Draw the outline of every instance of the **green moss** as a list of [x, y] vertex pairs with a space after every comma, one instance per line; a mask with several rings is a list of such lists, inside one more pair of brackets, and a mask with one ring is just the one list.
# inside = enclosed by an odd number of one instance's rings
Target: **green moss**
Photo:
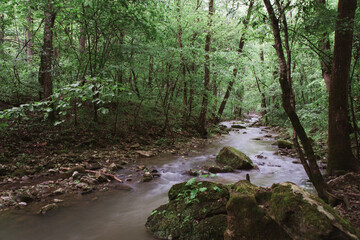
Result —
[[294, 236], [302, 237], [313, 236], [308, 239], [323, 239], [335, 236], [348, 236], [338, 229], [339, 226], [350, 233], [357, 234], [355, 230], [344, 220], [328, 205], [318, 198], [309, 194], [295, 185], [288, 183], [286, 184], [280, 184], [272, 186], [272, 192], [270, 204], [270, 215]]
[[285, 148], [292, 149], [293, 147], [293, 143], [289, 141], [285, 140], [278, 140], [277, 143], [278, 147], [281, 148]]
[[[229, 198], [229, 190], [223, 185], [210, 182], [197, 182], [189, 179], [189, 181], [174, 185], [169, 191], [169, 203], [159, 207], [149, 217], [147, 221], [146, 226], [156, 238], [165, 239], [223, 239], [217, 236], [223, 236], [227, 221], [217, 222], [210, 219], [217, 219], [217, 215], [223, 215], [222, 219], [226, 219], [226, 203]], [[196, 198], [191, 201], [186, 201], [195, 193]], [[222, 231], [220, 234], [218, 231]]]
[[231, 190], [234, 192], [236, 192], [249, 195], [254, 195], [259, 187], [256, 186], [250, 183], [250, 182], [246, 180], [242, 180], [232, 185]]
[[247, 156], [242, 152], [232, 147], [224, 147], [219, 153], [216, 158], [216, 162], [223, 165], [227, 165], [233, 167], [231, 168], [240, 169], [252, 169], [254, 166], [250, 158]]

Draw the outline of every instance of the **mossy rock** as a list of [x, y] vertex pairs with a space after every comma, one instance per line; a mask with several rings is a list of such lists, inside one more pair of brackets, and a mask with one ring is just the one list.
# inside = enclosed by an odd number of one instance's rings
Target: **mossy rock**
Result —
[[218, 167], [220, 166], [206, 166], [205, 168], [208, 172], [216, 174], [217, 173], [227, 173], [234, 172], [234, 169], [230, 166]]
[[246, 129], [246, 127], [242, 125], [238, 124], [235, 124], [231, 125], [231, 128], [242, 129]]
[[312, 195], [296, 185], [288, 182], [286, 183], [272, 185], [272, 193], [269, 205], [269, 215], [294, 239], [307, 239], [311, 240], [326, 239], [335, 239], [339, 240], [346, 239], [359, 239], [359, 233], [346, 221], [337, 214], [333, 208], [332, 208], [317, 197]]
[[276, 143], [276, 144], [279, 148], [288, 149], [292, 149], [293, 147], [293, 143], [291, 141], [283, 140], [278, 140]]
[[231, 167], [235, 169], [250, 169], [254, 168], [254, 165], [250, 158], [242, 152], [232, 147], [227, 146], [222, 149], [216, 157], [216, 162], [219, 164], [226, 165]]
[[229, 198], [229, 190], [223, 185], [210, 182], [201, 182], [189, 181], [175, 185], [168, 191], [169, 203], [161, 206], [152, 212], [145, 225], [155, 238], [162, 239], [214, 239], [212, 240], [222, 239], [227, 225], [226, 208], [226, 204]]

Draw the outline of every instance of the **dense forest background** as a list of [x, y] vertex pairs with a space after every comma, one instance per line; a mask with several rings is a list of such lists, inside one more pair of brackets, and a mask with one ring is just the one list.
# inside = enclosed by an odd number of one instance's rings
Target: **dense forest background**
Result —
[[[5, 137], [9, 130], [22, 131], [28, 127], [41, 129], [45, 126], [55, 131], [63, 132], [70, 129], [99, 130], [120, 138], [134, 131], [154, 137], [164, 134], [189, 134], [205, 137], [212, 133], [209, 126], [223, 119], [241, 118], [244, 113], [254, 112], [261, 113], [265, 124], [291, 127], [291, 123], [282, 106], [282, 92], [279, 81], [281, 74], [273, 33], [273, 25], [263, 1], [205, 0], [144, 1], [104, 0], [48, 1], [30, 0], [11, 0], [0, 3], [0, 118], [0, 130]], [[281, 36], [285, 39], [284, 47], [291, 76], [292, 96], [300, 122], [315, 142], [327, 142], [329, 84], [332, 69], [338, 2], [321, 0], [283, 1], [276, 0], [273, 5]], [[359, 156], [358, 134], [360, 98], [359, 77], [360, 35], [358, 31], [360, 22], [356, 14], [353, 34], [350, 76], [348, 83], [344, 83], [349, 103], [349, 121], [351, 125], [351, 145], [355, 154]]]

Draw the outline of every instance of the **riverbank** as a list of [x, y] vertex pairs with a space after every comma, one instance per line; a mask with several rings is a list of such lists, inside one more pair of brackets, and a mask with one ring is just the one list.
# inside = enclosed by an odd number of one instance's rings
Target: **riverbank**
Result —
[[[25, 158], [20, 153], [7, 164], [2, 164], [12, 170], [12, 174], [1, 176], [0, 193], [0, 204], [3, 212], [9, 209], [28, 209], [33, 213], [46, 214], [59, 207], [68, 206], [75, 202], [96, 200], [102, 195], [111, 194], [115, 191], [125, 191], [129, 190], [138, 183], [151, 181], [162, 177], [163, 172], [153, 166], [153, 159], [162, 154], [184, 157], [184, 162], [188, 155], [198, 151], [202, 151], [203, 147], [222, 140], [220, 133], [227, 133], [227, 128], [212, 128], [213, 137], [208, 139], [195, 138], [188, 135], [179, 135], [154, 141], [150, 138], [146, 139], [142, 136], [132, 137], [120, 144], [111, 144], [107, 147], [96, 147], [96, 145], [87, 145], [83, 148], [77, 147], [62, 150], [61, 145], [56, 146], [44, 144], [43, 148], [35, 148], [32, 142], [27, 150], [34, 149]], [[360, 198], [357, 194], [360, 189], [355, 180], [360, 179], [358, 175], [350, 178], [345, 176], [342, 181], [332, 180], [338, 183], [331, 186], [338, 191], [339, 196], [344, 196], [347, 200], [336, 207], [344, 218], [351, 220], [355, 226], [359, 227], [360, 211], [358, 204]], [[261, 137], [249, 138], [255, 142], [270, 141], [275, 142], [274, 138], [280, 131], [284, 135], [280, 138], [286, 138], [286, 131], [277, 128], [261, 127]], [[287, 171], [276, 163], [266, 163], [272, 156], [260, 153], [253, 156], [260, 167], [264, 166], [270, 169], [269, 173], [280, 170]], [[233, 141], [237, 144], [244, 136], [251, 134], [247, 129], [232, 128], [233, 134], [240, 138]], [[292, 150], [278, 148], [275, 154], [295, 157], [296, 153]], [[25, 170], [26, 174], [21, 176], [14, 176], [20, 169]], [[259, 176], [263, 174], [254, 169], [251, 175]], [[294, 164], [303, 171], [298, 161], [292, 160]], [[21, 165], [10, 163], [22, 160]], [[30, 173], [34, 168], [39, 172]], [[292, 180], [285, 177], [281, 181]]]
[[147, 135], [136, 132], [124, 136], [120, 139], [116, 139], [112, 136], [108, 137], [98, 132], [87, 132], [76, 130], [57, 133], [40, 131], [37, 135], [32, 132], [12, 132], [1, 140], [0, 149], [2, 153], [0, 163], [0, 212], [12, 209], [22, 209], [32, 205], [33, 212], [44, 214], [62, 205], [74, 198], [98, 192], [106, 192], [110, 190], [129, 190], [132, 183], [147, 182], [162, 176], [156, 169], [148, 167], [142, 160], [151, 158], [165, 153], [186, 155], [209, 142], [221, 133], [227, 133], [216, 128], [216, 133], [212, 138], [204, 139], [197, 137], [192, 137], [193, 132], [173, 132], [166, 134], [160, 134], [156, 136]]

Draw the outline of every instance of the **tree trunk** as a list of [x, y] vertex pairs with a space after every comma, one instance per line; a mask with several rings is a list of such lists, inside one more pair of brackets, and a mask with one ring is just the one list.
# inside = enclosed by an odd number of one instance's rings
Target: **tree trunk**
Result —
[[182, 33], [183, 32], [181, 24], [182, 17], [181, 12], [181, 0], [177, 0], [178, 23], [178, 34], [177, 36], [178, 44], [180, 51], [180, 60], [181, 76], [181, 80], [183, 87], [183, 119], [186, 123], [186, 117], [188, 113], [188, 99], [187, 95], [188, 89], [186, 79], [186, 73], [185, 58], [183, 54], [183, 50]]
[[[326, 61], [324, 56], [321, 60], [321, 66], [322, 74], [328, 93], [330, 90], [330, 85], [331, 71], [331, 67]], [[321, 50], [325, 52], [325, 53], [330, 51], [329, 33], [324, 33], [321, 40], [320, 39], [320, 44]], [[325, 6], [326, 5], [326, 1], [324, 0], [318, 0], [319, 3]]]
[[208, 96], [209, 87], [210, 79], [210, 70], [209, 68], [210, 62], [209, 51], [210, 53], [211, 36], [212, 16], [214, 12], [214, 0], [210, 0], [209, 3], [209, 13], [208, 28], [208, 32], [206, 36], [205, 51], [204, 75], [204, 90], [202, 103], [201, 112], [199, 118], [199, 132], [202, 137], [205, 138], [207, 137], [207, 132], [206, 128], [207, 120]]
[[56, 14], [53, 10], [50, 0], [45, 4], [44, 15], [44, 41], [42, 49], [41, 60], [39, 74], [39, 81], [44, 91], [44, 98], [48, 98], [52, 95], [53, 91], [52, 72], [51, 74], [52, 68], [53, 46], [53, 29], [55, 21]]
[[[238, 70], [236, 67], [233, 71], [233, 77], [228, 84], [228, 86], [225, 94], [220, 106], [216, 117], [215, 122], [220, 122], [222, 115], [229, 97], [232, 90], [232, 88], [238, 72]], [[248, 8], [247, 15], [243, 23], [244, 25], [244, 29], [242, 35], [241, 34], [239, 45], [238, 52], [240, 55], [243, 51], [243, 49], [245, 42], [245, 36], [247, 27], [251, 16], [252, 10], [254, 4], [254, 0], [250, 0], [249, 6]]]
[[269, 0], [263, 0], [265, 4], [271, 23], [275, 42], [274, 46], [276, 50], [280, 67], [280, 74], [279, 81], [281, 86], [282, 92], [282, 99], [283, 107], [290, 120], [295, 131], [299, 138], [304, 149], [307, 160], [306, 167], [305, 169], [308, 173], [309, 169], [311, 172], [309, 178], [313, 183], [317, 191], [319, 196], [326, 201], [330, 200], [329, 199], [329, 194], [327, 191], [327, 186], [323, 179], [320, 171], [317, 165], [315, 156], [313, 150], [312, 146], [307, 136], [305, 131], [300, 122], [298, 115], [297, 115], [291, 98], [292, 96], [292, 91], [291, 86], [289, 83], [288, 78], [290, 75], [288, 72], [289, 68], [285, 58], [282, 41], [280, 33], [280, 29], [279, 22], [275, 15], [274, 10]]
[[350, 71], [352, 48], [354, 18], [357, 5], [357, 0], [339, 0], [335, 35], [334, 54], [330, 84], [329, 101], [328, 134], [328, 144], [329, 148], [328, 153], [328, 157], [327, 174], [334, 174], [338, 171], [355, 171], [359, 169], [359, 165], [354, 156], [351, 150], [350, 139], [350, 128], [348, 112], [348, 94]]
[[[52, 70], [53, 45], [53, 29], [55, 21], [56, 14], [53, 10], [50, 0], [48, 0], [44, 8], [44, 41], [42, 49], [40, 66], [39, 73], [39, 82], [43, 88], [44, 98], [48, 99], [53, 93]], [[49, 113], [49, 118], [52, 123], [55, 119], [54, 109], [53, 111]]]
[[30, 65], [31, 62], [31, 60], [33, 53], [32, 31], [31, 33], [32, 26], [32, 21], [31, 10], [32, 9], [28, 8], [28, 12], [26, 20], [27, 22], [26, 33], [27, 31], [27, 39], [26, 43], [27, 49], [27, 61]]
[[5, 28], [4, 15], [2, 14], [0, 14], [0, 54], [3, 55], [4, 53], [4, 48], [3, 43], [4, 45], [5, 32]]

